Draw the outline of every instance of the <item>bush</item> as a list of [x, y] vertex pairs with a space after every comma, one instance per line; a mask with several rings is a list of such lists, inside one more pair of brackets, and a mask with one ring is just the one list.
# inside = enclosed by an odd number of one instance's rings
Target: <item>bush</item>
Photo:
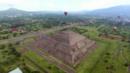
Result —
[[4, 45], [0, 45], [0, 49], [4, 49], [6, 46]]

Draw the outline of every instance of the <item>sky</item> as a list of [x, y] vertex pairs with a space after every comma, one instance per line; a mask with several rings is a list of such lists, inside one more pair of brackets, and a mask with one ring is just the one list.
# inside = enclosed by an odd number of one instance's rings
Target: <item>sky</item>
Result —
[[89, 10], [93, 10], [98, 9], [111, 7], [121, 5], [130, 5], [130, 0], [0, 0], [0, 10], [4, 10], [10, 8], [15, 8], [28, 11], [78, 11]]

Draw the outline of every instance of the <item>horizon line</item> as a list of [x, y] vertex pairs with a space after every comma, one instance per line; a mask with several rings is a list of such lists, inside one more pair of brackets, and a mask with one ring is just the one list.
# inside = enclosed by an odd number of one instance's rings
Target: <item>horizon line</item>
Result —
[[104, 9], [116, 7], [123, 6], [130, 6], [130, 5], [115, 5], [117, 6], [112, 6], [103, 8], [99, 8], [90, 10], [85, 9], [83, 10], [77, 10], [73, 11], [69, 10], [68, 11], [66, 10], [30, 10], [22, 9], [15, 7], [11, 7], [4, 9], [0, 10], [1, 11], [5, 11], [13, 9], [11, 10], [15, 9], [13, 10], [19, 10], [29, 12], [66, 12], [64, 11], [71, 12], [78, 12], [91, 11], [99, 10]]

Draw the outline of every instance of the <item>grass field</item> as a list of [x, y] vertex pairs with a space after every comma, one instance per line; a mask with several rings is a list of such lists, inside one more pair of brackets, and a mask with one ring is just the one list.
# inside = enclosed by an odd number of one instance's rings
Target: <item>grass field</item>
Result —
[[34, 67], [36, 68], [34, 69], [41, 71], [41, 73], [65, 73], [54, 65], [56, 64], [52, 64], [48, 62], [46, 61], [48, 60], [45, 60], [41, 57], [35, 53], [31, 51], [30, 51], [24, 54], [24, 56], [26, 61], [31, 62]]
[[[83, 35], [91, 39], [96, 41], [97, 45], [97, 48], [87, 56], [74, 68], [76, 71], [76, 73], [130, 73], [130, 44], [128, 42], [117, 40], [115, 40], [108, 38], [99, 37], [100, 31], [97, 30], [100, 29], [104, 26], [97, 26], [99, 27], [91, 26], [78, 26], [72, 29], [72, 30], [76, 32], [78, 32]], [[20, 65], [20, 67], [23, 67], [24, 63], [26, 64], [24, 65], [32, 71], [29, 73], [32, 73], [34, 71], [39, 71], [41, 73], [64, 73], [63, 71], [56, 67], [56, 65], [54, 64], [49, 63], [48, 61], [43, 58], [39, 56], [35, 53], [31, 51], [26, 52], [24, 55], [22, 55], [18, 61], [14, 60], [14, 62], [10, 64], [6, 65], [5, 63], [3, 66], [2, 62], [3, 60], [10, 59], [14, 59], [15, 55], [12, 55], [8, 54], [10, 50], [11, 49], [6, 46], [3, 50], [3, 48], [0, 48], [0, 72], [3, 71], [3, 72], [6, 71], [13, 69]], [[32, 42], [31, 41], [31, 39], [27, 39], [29, 40], [24, 41], [24, 44]], [[17, 51], [18, 49], [26, 46], [22, 44], [23, 45], [17, 48], [16, 46]], [[125, 32], [128, 33], [130, 32]], [[26, 73], [28, 73], [27, 71]], [[7, 53], [4, 53], [5, 52]]]
[[0, 73], [3, 71], [7, 72], [16, 67], [17, 67], [17, 66], [20, 62], [19, 63], [20, 57], [19, 59], [20, 55], [15, 49], [15, 46], [12, 44], [7, 44], [5, 45], [0, 45]]
[[95, 40], [98, 46], [98, 48], [97, 48], [90, 54], [75, 68], [77, 72], [78, 73], [129, 73], [129, 69], [127, 68], [129, 68], [130, 60], [130, 45], [128, 43], [119, 41], [117, 40], [113, 40], [105, 38], [102, 38], [98, 37], [99, 31], [98, 33], [97, 28], [93, 27], [87, 27], [89, 26], [85, 27], [77, 27], [81, 29], [88, 30], [85, 32], [81, 34], [85, 35], [90, 38]]

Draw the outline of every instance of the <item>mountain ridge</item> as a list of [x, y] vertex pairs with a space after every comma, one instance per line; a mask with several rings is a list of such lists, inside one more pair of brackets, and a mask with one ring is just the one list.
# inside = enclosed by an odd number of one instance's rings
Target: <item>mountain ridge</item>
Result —
[[103, 17], [107, 16], [105, 17], [110, 16], [111, 17], [116, 16], [129, 17], [130, 17], [129, 12], [130, 14], [130, 5], [124, 5], [122, 6], [118, 6], [107, 8], [94, 10], [94, 11], [87, 12], [86, 14], [90, 15], [99, 16], [105, 16]]
[[[130, 17], [130, 13], [129, 15], [130, 11], [130, 5], [123, 5], [121, 6], [116, 6], [107, 8], [99, 9], [91, 11], [86, 11], [76, 12], [77, 15], [83, 14], [91, 16], [95, 16], [108, 17], [122, 16], [123, 17]], [[24, 16], [28, 15], [43, 14], [49, 13], [54, 14], [58, 14], [63, 12], [57, 11], [52, 12], [50, 11], [26, 11], [14, 8], [9, 8], [9, 9], [1, 11], [0, 12], [0, 16]], [[74, 14], [75, 13], [69, 12], [70, 14]]]

